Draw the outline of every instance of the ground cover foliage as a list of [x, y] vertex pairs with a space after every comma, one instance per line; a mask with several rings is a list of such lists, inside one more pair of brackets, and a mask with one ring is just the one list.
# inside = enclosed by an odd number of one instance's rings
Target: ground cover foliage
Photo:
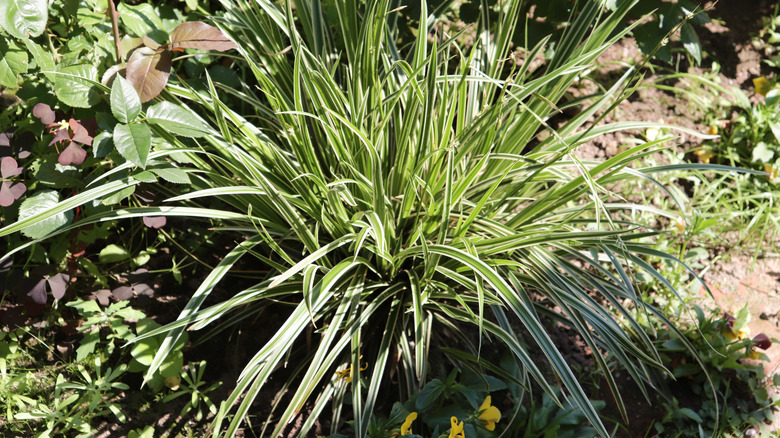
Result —
[[[702, 54], [693, 32], [695, 6], [662, 4], [676, 28], [659, 27], [647, 2], [577, 1], [551, 33], [538, 31], [529, 38], [528, 7], [518, 2], [465, 2], [477, 16], [461, 33], [446, 26], [450, 3], [405, 9], [395, 1], [288, 2], [224, 0], [219, 4], [188, 4], [189, 15], [167, 4], [118, 5], [119, 17], [101, 18], [102, 2], [30, 2], [32, 9], [1, 8], [4, 56], [0, 80], [22, 99], [1, 115], [15, 126], [5, 132], [0, 200], [8, 284], [26, 278], [32, 285], [6, 288], [4, 300], [26, 302], [27, 313], [42, 313], [44, 330], [77, 313], [78, 348], [67, 372], [51, 366], [53, 401], [23, 372], [38, 345], [30, 327], [1, 333], [4, 408], [17, 434], [92, 436], [99, 417], [127, 421], [115, 399], [130, 388], [123, 379], [148, 389], [147, 408], [179, 400], [179, 431], [190, 417], [209, 424], [193, 433], [312, 436], [492, 436], [503, 431], [519, 436], [611, 436], [587, 381], [597, 375], [619, 418], [628, 418], [621, 387], [632, 380], [643, 397], [654, 400], [671, 378], [689, 379], [706, 405], [706, 415], [667, 399], [668, 415], [656, 424], [655, 432], [729, 433], [769, 421], [775, 399], [765, 388], [763, 369], [747, 362], [772, 344], [768, 337], [739, 335], [748, 315], [692, 315], [677, 289], [698, 278], [675, 247], [656, 249], [671, 234], [648, 224], [679, 219], [688, 208], [662, 175], [699, 170], [733, 172], [732, 163], [646, 166], [644, 159], [668, 147], [673, 130], [706, 139], [715, 135], [646, 121], [593, 124], [642, 82], [641, 66], [631, 67], [596, 93], [571, 102], [566, 93], [610, 46], [633, 31], [663, 40], [679, 30], [684, 51], [699, 62]], [[211, 397], [219, 384], [204, 381], [205, 362], [186, 362], [183, 350], [192, 334], [211, 331], [216, 336], [272, 311], [279, 318], [220, 400]], [[155, 295], [163, 286], [183, 289], [188, 303], [162, 326], [128, 304], [128, 297]], [[576, 149], [599, 135], [630, 130], [659, 132], [601, 161], [577, 158]], [[596, 375], [572, 366], [551, 334], [555, 325], [570, 328], [592, 354]], [[636, 200], [622, 190], [638, 179], [662, 195], [668, 204], [658, 207]], [[752, 402], [731, 407], [734, 381], [758, 394]], [[551, 128], [550, 120], [574, 105], [580, 111]], [[136, 424], [129, 436], [154, 436], [153, 426]], [[680, 277], [668, 278], [659, 268], [676, 265]], [[767, 140], [775, 131], [771, 123], [756, 135]], [[170, 280], [150, 280], [149, 273], [170, 275]], [[774, 158], [754, 149], [753, 160]], [[46, 34], [48, 16], [60, 19]]]

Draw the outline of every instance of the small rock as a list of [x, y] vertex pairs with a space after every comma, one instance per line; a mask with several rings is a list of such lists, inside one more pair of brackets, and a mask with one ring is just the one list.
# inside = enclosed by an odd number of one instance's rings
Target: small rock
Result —
[[765, 312], [761, 312], [760, 316], [758, 317], [762, 320], [768, 320], [769, 318], [769, 317]]

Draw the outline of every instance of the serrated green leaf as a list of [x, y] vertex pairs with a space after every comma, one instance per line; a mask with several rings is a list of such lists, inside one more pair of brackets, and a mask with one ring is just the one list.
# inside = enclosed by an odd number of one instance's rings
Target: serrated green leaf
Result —
[[114, 263], [122, 261], [130, 258], [130, 255], [127, 250], [115, 244], [109, 244], [100, 251], [99, 255], [99, 259], [101, 263]]
[[122, 123], [128, 123], [134, 120], [139, 115], [141, 108], [141, 101], [134, 87], [123, 77], [117, 75], [112, 86], [110, 97], [111, 110], [116, 119]]
[[100, 92], [96, 85], [96, 82], [98, 77], [97, 70], [93, 65], [84, 64], [61, 67], [58, 66], [54, 84], [54, 90], [56, 95], [60, 101], [72, 107], [85, 108], [89, 108], [95, 104], [100, 98]]
[[160, 169], [151, 169], [152, 172], [161, 178], [169, 182], [177, 184], [188, 184], [191, 182], [189, 176], [184, 170], [176, 168], [162, 168]]
[[141, 172], [133, 175], [133, 178], [145, 183], [155, 183], [157, 180], [156, 175], [151, 172], [147, 171], [143, 171]]
[[10, 88], [18, 88], [19, 74], [28, 72], [28, 57], [26, 52], [24, 51], [12, 41], [7, 41], [0, 36], [0, 85]]
[[[19, 220], [21, 221], [35, 216], [35, 215], [47, 212], [59, 203], [60, 199], [59, 194], [54, 191], [41, 191], [29, 197], [20, 205], [19, 212]], [[25, 228], [20, 232], [29, 237], [35, 239], [41, 238], [72, 222], [73, 215], [73, 211], [67, 211], [50, 217]]]
[[106, 156], [113, 150], [114, 146], [111, 132], [104, 131], [94, 137], [92, 147], [93, 155], [97, 158], [102, 158]]
[[118, 203], [133, 194], [135, 190], [135, 186], [130, 186], [132, 187], [127, 187], [110, 195], [103, 198], [101, 202], [104, 205], [112, 205]]
[[188, 109], [170, 102], [164, 101], [151, 106], [146, 112], [147, 120], [151, 123], [158, 125], [174, 134], [190, 137], [201, 137], [209, 133], [209, 127]]
[[134, 6], [120, 3], [117, 9], [121, 21], [130, 32], [137, 37], [141, 37], [153, 31], [163, 27], [161, 18], [152, 5], [146, 3], [142, 3]]
[[53, 57], [39, 45], [27, 38], [24, 42], [28, 50], [33, 56], [40, 70], [46, 77], [48, 79], [53, 82], [55, 79], [54, 70], [55, 72], [55, 65]]
[[129, 125], [119, 124], [114, 129], [113, 138], [116, 148], [124, 158], [142, 168], [145, 168], [147, 159], [151, 148], [151, 132], [147, 125], [141, 124], [133, 124]]
[[19, 39], [26, 39], [30, 37], [36, 37], [42, 34], [46, 26], [48, 15], [48, 0], [4, 0], [0, 2], [0, 24], [6, 32]]

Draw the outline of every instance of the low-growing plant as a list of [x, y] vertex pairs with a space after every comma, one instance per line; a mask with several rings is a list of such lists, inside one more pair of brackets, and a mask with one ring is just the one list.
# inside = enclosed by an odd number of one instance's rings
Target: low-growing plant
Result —
[[[668, 386], [658, 394], [663, 397], [666, 414], [654, 424], [655, 436], [732, 436], [750, 428], [766, 432], [774, 420], [775, 412], [780, 403], [780, 396], [770, 393], [770, 387], [780, 382], [778, 375], [767, 375], [761, 362], [769, 360], [763, 351], [772, 346], [772, 340], [763, 333], [750, 338], [747, 325], [751, 316], [745, 307], [734, 315], [716, 310], [708, 317], [702, 309], [694, 305], [696, 320], [686, 324], [680, 323], [680, 333], [675, 333], [661, 327], [657, 328], [655, 341], [658, 346], [663, 362], [672, 372]], [[685, 343], [695, 346], [697, 356], [692, 356]]]

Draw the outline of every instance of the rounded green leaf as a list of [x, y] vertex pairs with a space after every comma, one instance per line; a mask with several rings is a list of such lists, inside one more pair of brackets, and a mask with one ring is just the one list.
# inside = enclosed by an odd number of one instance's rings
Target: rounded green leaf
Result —
[[117, 245], [113, 244], [109, 244], [100, 251], [99, 255], [99, 259], [101, 263], [114, 263], [122, 261], [130, 258], [130, 255], [127, 250]]
[[93, 66], [88, 64], [79, 64], [58, 68], [56, 78], [54, 82], [54, 90], [56, 95], [60, 101], [72, 107], [89, 108], [99, 101], [100, 95], [99, 89], [96, 86], [98, 75], [97, 69]]
[[[19, 214], [19, 221], [34, 217], [40, 214], [45, 214], [60, 202], [60, 198], [58, 193], [54, 191], [42, 191], [28, 198], [20, 205]], [[28, 237], [35, 239], [41, 238], [72, 222], [73, 215], [72, 211], [67, 211], [53, 216], [33, 224], [22, 230], [21, 232]]]
[[0, 3], [0, 26], [7, 32], [16, 38], [25, 39], [29, 37], [36, 37], [42, 34], [45, 28], [48, 17], [48, 0], [2, 0]]
[[190, 110], [184, 107], [165, 101], [150, 106], [146, 113], [147, 121], [158, 125], [174, 134], [190, 137], [202, 137], [210, 132], [209, 126], [200, 119]]
[[116, 149], [124, 158], [142, 168], [145, 168], [147, 159], [151, 148], [151, 132], [147, 125], [141, 124], [133, 124], [129, 125], [121, 124], [117, 124], [113, 133], [113, 138]]
[[110, 96], [111, 111], [118, 121], [125, 123], [129, 123], [137, 117], [141, 109], [141, 101], [134, 87], [123, 77], [117, 75], [113, 83]]

